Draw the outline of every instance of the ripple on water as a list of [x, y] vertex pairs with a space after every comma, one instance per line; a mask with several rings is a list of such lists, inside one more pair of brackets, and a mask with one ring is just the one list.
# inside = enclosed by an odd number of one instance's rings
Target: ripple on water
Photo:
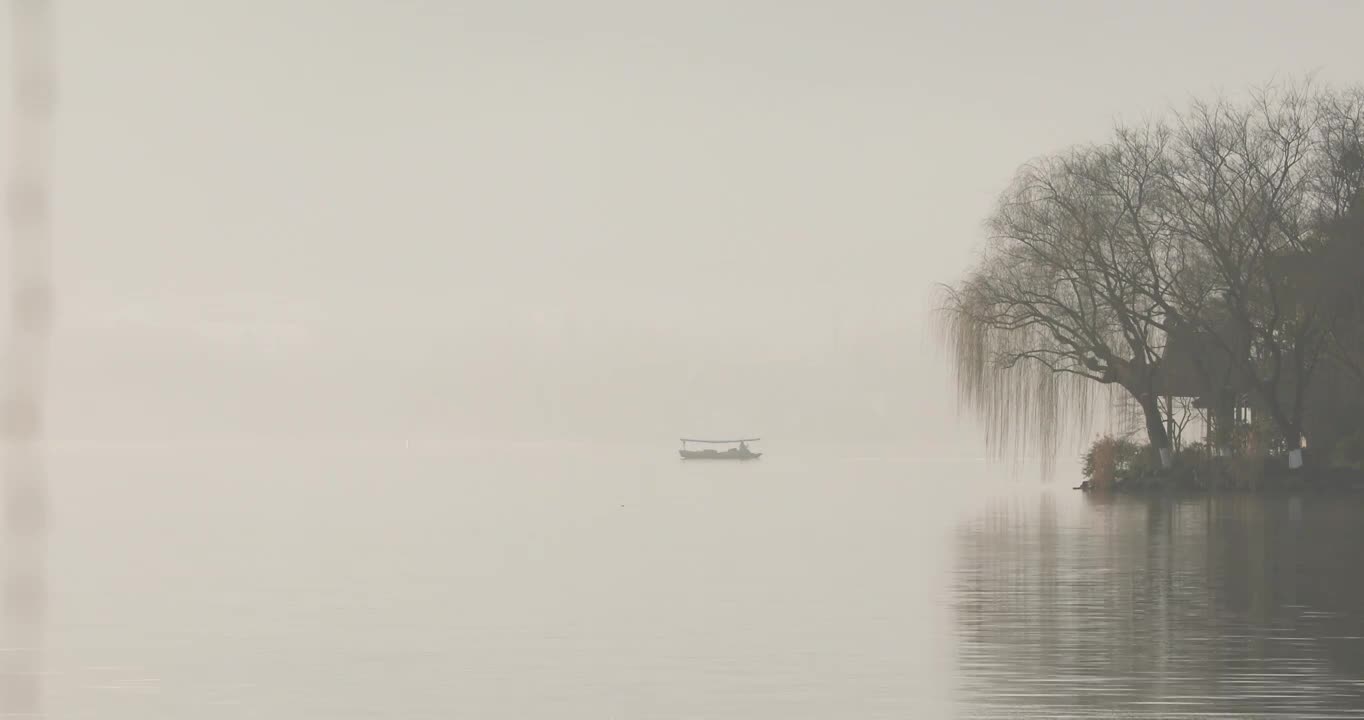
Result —
[[1056, 718], [1079, 717], [1156, 718], [1364, 718], [1364, 565], [1350, 549], [1364, 547], [1364, 503], [1357, 498], [1301, 498], [1293, 512], [1286, 498], [1115, 499], [1044, 495], [1032, 505], [1003, 501], [959, 528], [954, 603], [963, 718]]

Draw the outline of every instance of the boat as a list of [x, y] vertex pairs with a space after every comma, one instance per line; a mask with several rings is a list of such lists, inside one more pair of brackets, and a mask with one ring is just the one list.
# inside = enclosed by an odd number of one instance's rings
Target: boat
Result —
[[[729, 440], [710, 440], [681, 438], [682, 446], [679, 452], [682, 459], [687, 460], [748, 460], [757, 459], [763, 456], [761, 452], [754, 452], [749, 449], [748, 443], [757, 442], [761, 438], [749, 438]], [[708, 448], [697, 450], [689, 449], [689, 443], [709, 445], [733, 445], [734, 447], [722, 450]]]

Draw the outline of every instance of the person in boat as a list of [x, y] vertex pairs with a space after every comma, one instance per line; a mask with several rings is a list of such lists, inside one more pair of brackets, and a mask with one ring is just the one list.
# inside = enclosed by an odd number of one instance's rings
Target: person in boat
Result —
[[741, 441], [738, 448], [738, 452], [741, 454], [749, 454], [750, 452], [748, 447], [745, 442]]

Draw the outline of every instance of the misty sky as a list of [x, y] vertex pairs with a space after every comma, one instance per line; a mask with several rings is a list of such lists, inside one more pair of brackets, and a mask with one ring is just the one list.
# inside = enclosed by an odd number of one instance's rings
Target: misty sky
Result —
[[862, 436], [906, 455], [979, 456], [978, 431], [956, 419], [949, 377], [933, 346], [927, 314], [935, 282], [955, 279], [982, 238], [981, 220], [1018, 165], [1036, 155], [1103, 138], [1115, 119], [1157, 114], [1190, 98], [1312, 72], [1334, 84], [1364, 83], [1364, 2], [977, 3], [528, 0], [66, 0], [59, 5], [62, 100], [57, 142], [60, 313], [53, 379], [55, 444], [153, 444], [185, 437], [278, 439], [316, 433], [671, 442], [681, 434], [752, 433], [783, 441]]

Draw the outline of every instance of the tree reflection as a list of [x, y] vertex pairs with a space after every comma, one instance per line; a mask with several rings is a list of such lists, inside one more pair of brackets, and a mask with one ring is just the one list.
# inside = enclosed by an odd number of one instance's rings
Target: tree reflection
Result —
[[1138, 718], [1214, 712], [1273, 717], [1312, 711], [1346, 712], [1364, 707], [1364, 593], [1357, 550], [1364, 545], [1364, 500], [1354, 497], [1266, 497], [1231, 495], [1191, 499], [1085, 496], [1084, 500], [1046, 496], [1035, 506], [1016, 500], [998, 503], [959, 530], [955, 593], [961, 669], [970, 717], [1054, 717], [1103, 709]]

